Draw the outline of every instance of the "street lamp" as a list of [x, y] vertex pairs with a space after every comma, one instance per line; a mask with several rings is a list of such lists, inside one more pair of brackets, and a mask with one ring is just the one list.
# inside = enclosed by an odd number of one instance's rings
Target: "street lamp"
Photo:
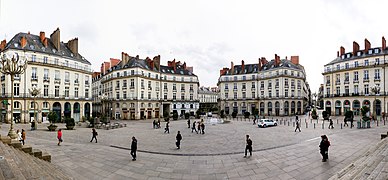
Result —
[[33, 88], [29, 89], [29, 93], [33, 96], [34, 112], [34, 124], [33, 128], [34, 130], [37, 129], [37, 121], [36, 106], [36, 95], [37, 97], [40, 93], [40, 89], [39, 89], [34, 86]]
[[10, 75], [11, 79], [11, 124], [10, 129], [8, 135], [11, 139], [15, 139], [17, 138], [17, 134], [16, 133], [13, 129], [13, 100], [14, 96], [13, 92], [14, 80], [15, 75], [22, 74], [24, 73], [26, 68], [27, 68], [27, 57], [25, 56], [20, 57], [18, 54], [12, 55], [11, 59], [7, 54], [1, 53], [1, 57], [0, 72], [4, 74], [5, 75]]
[[380, 87], [376, 85], [372, 87], [371, 90], [374, 94], [375, 95], [374, 104], [374, 110], [373, 114], [374, 112], [373, 118], [374, 116], [374, 120], [377, 120], [377, 112], [376, 108], [377, 106], [376, 97], [378, 93], [379, 95]]
[[314, 93], [312, 94], [314, 98], [314, 108], [316, 108], [317, 104], [317, 95], [318, 97], [317, 93]]
[[104, 106], [104, 101], [105, 103], [108, 99], [108, 97], [105, 93], [100, 96], [102, 103], [102, 110], [104, 117], [106, 114], [105, 115], [106, 111], [106, 110]]

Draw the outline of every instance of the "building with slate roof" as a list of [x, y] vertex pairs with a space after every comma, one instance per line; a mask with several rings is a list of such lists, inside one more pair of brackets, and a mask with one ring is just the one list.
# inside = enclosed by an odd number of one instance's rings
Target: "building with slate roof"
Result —
[[200, 105], [200, 109], [201, 109], [205, 112], [211, 112], [215, 111], [216, 112], [217, 107], [218, 109], [218, 96], [219, 90], [218, 92], [218, 87], [205, 87], [203, 86], [199, 88], [198, 93]]
[[[199, 107], [198, 90], [199, 82], [197, 76], [192, 72], [192, 68], [186, 66], [186, 64], [176, 60], [168, 61], [168, 66], [160, 65], [160, 56], [156, 56], [152, 59], [148, 58], [142, 59], [137, 56], [133, 57], [123, 52], [121, 60], [110, 59], [110, 61], [102, 63], [101, 68], [101, 72], [93, 78], [93, 96], [96, 115], [99, 116], [99, 112], [109, 115], [110, 118], [123, 119], [145, 119], [162, 117], [164, 112], [171, 114], [175, 112], [180, 116], [190, 112], [193, 116]], [[102, 99], [104, 95], [108, 99]]]
[[243, 60], [240, 65], [236, 65], [232, 62], [230, 68], [224, 68], [220, 70], [220, 76], [218, 81], [219, 93], [219, 105], [226, 115], [230, 115], [234, 112], [241, 115], [247, 112], [253, 113], [256, 108], [260, 116], [286, 116], [305, 113], [306, 108], [310, 103], [310, 89], [306, 79], [306, 74], [303, 66], [299, 64], [299, 56], [291, 56], [291, 60], [281, 58], [275, 54], [275, 59], [267, 62], [266, 58], [260, 58], [257, 64], [245, 64]]
[[[382, 47], [372, 47], [370, 42], [366, 39], [364, 41], [365, 48], [361, 50], [358, 43], [354, 41], [353, 44], [353, 50], [350, 52], [346, 52], [344, 47], [340, 46], [340, 51], [337, 51], [337, 57], [333, 60], [324, 66], [324, 71], [322, 74], [324, 77], [324, 99], [324, 109], [334, 115], [344, 115], [345, 111], [352, 110], [355, 115], [360, 115], [360, 110], [362, 106], [370, 107], [371, 112], [375, 113], [379, 116], [381, 116], [383, 112], [387, 112], [387, 102], [386, 100], [388, 89], [385, 85], [388, 79], [384, 77], [388, 72], [386, 68], [388, 60], [387, 61], [388, 50], [386, 46], [386, 41], [384, 37], [382, 37]], [[376, 87], [380, 90], [376, 93], [371, 90]]]
[[[28, 33], [17, 33], [8, 43], [4, 39], [0, 44], [0, 49], [2, 53], [13, 55], [24, 56], [28, 57], [28, 64], [24, 74], [15, 76], [14, 87], [14, 93], [13, 116], [17, 122], [27, 123], [31, 121], [34, 116], [34, 107], [36, 107], [37, 117], [38, 122], [45, 121], [49, 111], [53, 111], [57, 113], [58, 117], [73, 117], [76, 121], [80, 121], [83, 116], [87, 117], [91, 115], [92, 104], [90, 87], [91, 83], [91, 63], [84, 57], [78, 53], [78, 38], [70, 40], [66, 43], [60, 41], [60, 31], [58, 27], [49, 37], [45, 37], [45, 32], [40, 32], [39, 36]], [[11, 93], [10, 76], [1, 74], [1, 99], [10, 101]], [[10, 107], [2, 105], [2, 119], [6, 119], [10, 123]], [[34, 87], [40, 89], [40, 93], [37, 97], [35, 106], [32, 97], [28, 90]]]

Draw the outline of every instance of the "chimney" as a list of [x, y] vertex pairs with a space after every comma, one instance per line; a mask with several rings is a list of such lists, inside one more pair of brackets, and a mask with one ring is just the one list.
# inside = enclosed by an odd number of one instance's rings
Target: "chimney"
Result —
[[383, 35], [382, 40], [382, 50], [383, 52], [386, 48], [386, 41]]
[[43, 42], [44, 46], [47, 47], [48, 45], [48, 39], [46, 37]]
[[244, 60], [242, 60], [241, 63], [241, 72], [239, 73], [245, 73], [245, 67]]
[[288, 60], [287, 56], [286, 55], [285, 60]]
[[280, 55], [279, 57], [276, 53], [275, 56], [275, 66], [278, 66], [280, 63]]
[[5, 49], [6, 45], [6, 41], [5, 38], [2, 42], [1, 40], [0, 47], [0, 51], [3, 51]]
[[231, 62], [231, 68], [230, 69], [231, 73], [229, 74], [234, 74], [234, 64], [232, 60]]
[[68, 41], [67, 45], [68, 47], [75, 56], [79, 55], [78, 54], [78, 38], [74, 38], [74, 39]]
[[186, 70], [186, 62], [184, 62], [183, 67], [184, 70]]
[[220, 76], [227, 74], [226, 73], [229, 69], [225, 67], [224, 68], [220, 70]]
[[291, 62], [296, 65], [299, 65], [299, 56], [291, 56]]
[[27, 44], [27, 40], [25, 36], [22, 36], [20, 42], [22, 48], [24, 48]]
[[45, 32], [41, 31], [40, 34], [40, 41], [43, 43], [46, 38], [45, 36]]
[[155, 56], [153, 59], [154, 62], [154, 66], [158, 69], [156, 70], [160, 70], [160, 55], [157, 55], [159, 56]]
[[345, 53], [345, 49], [342, 45], [340, 48], [340, 56], [344, 55]]
[[359, 50], [359, 44], [355, 41], [353, 41], [353, 56], [357, 56], [356, 55]]
[[176, 70], [176, 64], [175, 59], [172, 61], [168, 61], [168, 67], [172, 67], [174, 69], [174, 73]]
[[54, 45], [57, 50], [60, 51], [60, 30], [58, 27], [50, 36], [50, 38]]
[[365, 38], [364, 43], [365, 41], [365, 48], [364, 52], [367, 53], [367, 52], [371, 47], [371, 45], [369, 41]]
[[127, 63], [127, 59], [126, 56], [124, 52], [122, 52], [121, 57], [122, 64], [121, 64], [123, 68]]
[[103, 74], [104, 74], [104, 63], [102, 63], [100, 69], [100, 73]]
[[339, 57], [339, 51], [337, 51], [337, 57]]
[[261, 69], [261, 65], [262, 67], [261, 62], [261, 58], [258, 58], [258, 71], [262, 70]]

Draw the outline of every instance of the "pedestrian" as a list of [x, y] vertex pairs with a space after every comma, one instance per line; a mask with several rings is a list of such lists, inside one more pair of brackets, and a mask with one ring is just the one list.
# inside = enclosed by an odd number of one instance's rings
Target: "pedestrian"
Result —
[[296, 120], [296, 124], [295, 133], [298, 129], [299, 131], [300, 132], [301, 132], [300, 128], [300, 124], [299, 120]]
[[354, 121], [352, 117], [350, 120], [351, 128], [354, 127], [353, 122]]
[[166, 124], [164, 133], [167, 133], [165, 132], [169, 133], [169, 121], [167, 121]]
[[132, 157], [132, 161], [136, 161], [136, 157], [137, 145], [137, 140], [133, 135], [132, 140], [131, 147], [131, 151], [130, 153]]
[[254, 126], [256, 123], [256, 115], [254, 115], [253, 124]]
[[31, 123], [31, 131], [35, 130], [35, 121], [34, 119]]
[[349, 124], [348, 126], [347, 120], [348, 120], [346, 116], [345, 115], [344, 122], [344, 127], [347, 126], [348, 128]]
[[197, 132], [196, 128], [195, 124], [196, 126], [196, 121], [194, 121], [192, 125], [192, 134], [194, 130], [198, 135], [198, 130]]
[[205, 134], [205, 130], [204, 132], [205, 128], [205, 125], [202, 121], [201, 126], [202, 134]]
[[177, 149], [180, 149], [180, 142], [182, 139], [182, 135], [181, 137], [180, 131], [178, 131], [176, 137], [176, 143]]
[[296, 114], [296, 121], [298, 121], [298, 116]]
[[62, 136], [62, 132], [60, 128], [57, 133], [58, 142], [58, 146], [60, 146], [60, 143], [63, 142]]
[[22, 134], [18, 128], [17, 133], [18, 136], [17, 139], [21, 144], [22, 142]]
[[153, 122], [153, 127], [154, 129], [157, 128], [157, 124], [155, 119]]
[[333, 122], [333, 120], [331, 118], [329, 121], [330, 123], [328, 128], [330, 129], [334, 129]]
[[320, 148], [320, 152], [322, 156], [323, 157], [322, 162], [326, 162], [326, 161], [328, 158], [328, 149], [330, 145], [330, 143], [327, 136], [326, 135], [322, 135], [321, 137], [321, 141], [319, 146]]
[[247, 156], [247, 152], [249, 149], [250, 155], [251, 157], [252, 155], [252, 141], [249, 136], [250, 135], [246, 135], [246, 143], [245, 154], [244, 158], [248, 157]]
[[201, 127], [201, 122], [196, 123], [198, 124], [198, 128], [197, 128], [200, 134], [202, 134]]
[[190, 118], [187, 120], [188, 128], [190, 128], [190, 123], [191, 125], [190, 121]]
[[89, 141], [92, 142], [93, 140], [94, 139], [95, 139], [95, 143], [97, 143], [97, 136], [98, 134], [96, 130], [95, 129], [94, 127], [92, 130], [92, 139]]
[[160, 119], [158, 119], [157, 126], [157, 128], [161, 128], [160, 123]]
[[25, 130], [23, 129], [22, 128], [21, 134], [22, 144], [24, 145], [25, 144], [26, 134]]

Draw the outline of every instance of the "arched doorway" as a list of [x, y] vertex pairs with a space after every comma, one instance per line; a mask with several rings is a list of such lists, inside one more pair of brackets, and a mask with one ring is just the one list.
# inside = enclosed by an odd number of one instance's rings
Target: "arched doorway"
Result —
[[376, 115], [379, 116], [381, 115], [381, 101], [379, 99], [375, 99], [377, 100], [373, 103], [375, 103], [374, 106], [376, 108], [375, 111]]
[[89, 103], [85, 103], [84, 108], [84, 116], [87, 118], [91, 117], [90, 116], [90, 104]]
[[53, 111], [57, 114], [58, 120], [58, 122], [61, 122], [61, 104], [59, 102], [55, 102], [53, 105]]
[[[122, 108], [123, 115], [123, 119], [126, 120], [128, 119], [128, 111], [127, 104], [125, 103], [123, 103]], [[157, 115], [156, 117], [158, 117]]]
[[115, 110], [115, 119], [121, 119], [120, 108], [120, 103], [116, 103]]
[[260, 115], [263, 115], [264, 117], [265, 111], [265, 107], [263, 106], [265, 106], [264, 102], [261, 102], [260, 105]]
[[287, 116], [289, 115], [289, 102], [287, 101], [285, 101], [284, 106], [284, 115]]
[[300, 114], [298, 115], [302, 114], [301, 109], [302, 111], [302, 106], [300, 101], [298, 101], [297, 104], [297, 114]]
[[268, 116], [272, 115], [272, 102], [268, 102]]
[[229, 115], [229, 103], [225, 103], [225, 114], [228, 115]]
[[354, 100], [353, 103], [353, 114], [356, 115], [360, 115], [360, 101], [356, 100]]
[[278, 116], [280, 115], [280, 104], [277, 100], [275, 103], [275, 115]]
[[13, 118], [15, 123], [21, 123], [21, 118], [22, 108], [22, 104], [18, 101], [14, 101], [13, 104], [14, 108], [12, 114], [13, 112]]
[[336, 101], [335, 104], [335, 115], [337, 116], [341, 115], [341, 101]]
[[71, 104], [68, 102], [66, 102], [64, 106], [64, 117], [69, 118], [71, 117]]
[[291, 115], [295, 115], [295, 103], [293, 100], [291, 103]]
[[344, 105], [344, 113], [345, 113], [350, 110], [351, 104], [350, 106], [350, 101], [349, 100], [345, 100], [344, 103], [343, 107]]
[[79, 122], [80, 120], [80, 105], [77, 101], [76, 103], [74, 103], [73, 113], [73, 117], [75, 121], [75, 122]]
[[329, 113], [328, 114], [332, 115], [331, 114], [331, 102], [330, 101], [326, 101], [325, 111]]

